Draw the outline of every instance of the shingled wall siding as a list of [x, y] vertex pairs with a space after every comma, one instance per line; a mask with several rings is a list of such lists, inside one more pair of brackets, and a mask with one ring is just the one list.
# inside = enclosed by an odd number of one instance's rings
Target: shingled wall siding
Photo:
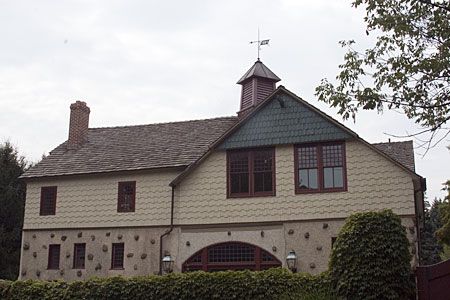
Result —
[[[171, 189], [168, 184], [179, 173], [175, 170], [157, 171], [139, 172], [128, 174], [105, 175], [101, 176], [97, 175], [70, 177], [62, 179], [31, 182], [27, 183], [27, 190], [24, 229], [57, 228], [109, 227], [122, 226], [140, 226], [169, 225], [170, 218]], [[136, 181], [136, 205], [135, 212], [125, 213], [117, 213], [118, 181]], [[40, 196], [41, 187], [57, 185], [56, 215], [46, 216], [39, 216]]]
[[175, 222], [181, 224], [189, 224], [243, 222], [253, 222], [314, 219], [333, 218], [344, 218], [353, 212], [367, 210], [376, 210], [388, 208], [401, 215], [415, 215], [414, 207], [413, 186], [411, 176], [405, 171], [363, 144], [357, 141], [346, 142], [348, 192], [304, 194], [296, 195], [294, 191], [294, 165], [293, 146], [280, 146], [276, 148], [276, 197], [240, 198], [226, 198], [226, 160], [224, 151], [214, 153], [205, 161], [188, 177], [181, 184], [179, 188], [179, 196], [176, 200], [175, 217]]

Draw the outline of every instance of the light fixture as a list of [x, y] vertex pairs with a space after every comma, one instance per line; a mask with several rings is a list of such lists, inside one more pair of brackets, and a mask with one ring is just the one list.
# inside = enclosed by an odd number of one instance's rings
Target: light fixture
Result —
[[171, 273], [173, 271], [174, 259], [169, 255], [165, 255], [162, 260], [163, 269], [165, 273]]
[[297, 266], [296, 268], [297, 261], [297, 257], [295, 251], [291, 250], [288, 254], [286, 258], [286, 262], [289, 270], [290, 270], [295, 273], [296, 271], [297, 273]]

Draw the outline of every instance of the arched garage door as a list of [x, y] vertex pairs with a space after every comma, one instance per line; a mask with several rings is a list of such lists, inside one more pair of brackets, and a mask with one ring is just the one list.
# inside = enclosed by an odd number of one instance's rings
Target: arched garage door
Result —
[[182, 269], [185, 272], [200, 270], [211, 272], [230, 270], [245, 270], [245, 269], [257, 271], [281, 266], [281, 262], [273, 255], [261, 248], [250, 244], [239, 242], [227, 242], [208, 246], [197, 252], [184, 262]]

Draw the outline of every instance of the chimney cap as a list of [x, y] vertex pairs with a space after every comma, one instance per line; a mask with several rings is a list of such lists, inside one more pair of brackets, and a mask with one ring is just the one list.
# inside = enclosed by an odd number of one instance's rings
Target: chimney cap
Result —
[[238, 84], [242, 84], [246, 81], [253, 77], [258, 77], [268, 79], [273, 81], [276, 82], [280, 81], [281, 79], [276, 75], [266, 66], [258, 59], [250, 69], [241, 77], [237, 83]]
[[76, 102], [71, 104], [70, 107], [71, 110], [78, 109], [87, 110], [85, 111], [90, 112], [90, 108], [87, 106], [86, 102], [82, 101], [76, 100]]

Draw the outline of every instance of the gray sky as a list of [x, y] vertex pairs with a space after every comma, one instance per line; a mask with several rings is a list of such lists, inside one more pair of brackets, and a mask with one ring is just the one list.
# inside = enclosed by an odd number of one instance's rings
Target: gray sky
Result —
[[[263, 48], [261, 56], [264, 63], [282, 79], [280, 84], [342, 122], [335, 110], [316, 100], [313, 91], [323, 77], [334, 79], [345, 52], [336, 43], [344, 39], [355, 39], [360, 50], [370, 46], [373, 38], [366, 36], [362, 10], [351, 8], [350, 1], [304, 0], [249, 1], [22, 1], [0, 1], [0, 141], [11, 140], [30, 161], [35, 161], [68, 138], [69, 106], [75, 100], [85, 100], [91, 108], [90, 127], [99, 127], [150, 123], [234, 115], [239, 106], [240, 86], [234, 84], [256, 60], [256, 48], [248, 43], [255, 39], [259, 26], [262, 38], [270, 38], [270, 46]], [[358, 115], [355, 124], [351, 120], [343, 123], [370, 142], [386, 142], [388, 137], [385, 133], [402, 135], [418, 128], [413, 122], [397, 112], [389, 112], [379, 115], [375, 112], [363, 112]], [[450, 153], [444, 146], [450, 144], [448, 139], [432, 150], [422, 159], [420, 148], [416, 152], [417, 172], [428, 179], [428, 197], [442, 196], [441, 185], [449, 176]]]

